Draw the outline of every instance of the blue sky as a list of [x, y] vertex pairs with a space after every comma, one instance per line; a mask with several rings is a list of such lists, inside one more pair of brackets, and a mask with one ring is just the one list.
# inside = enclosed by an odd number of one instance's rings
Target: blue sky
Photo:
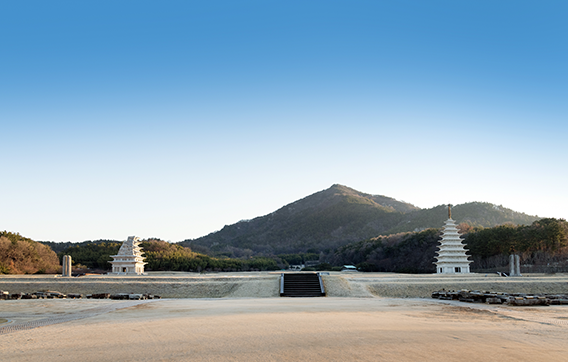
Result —
[[238, 221], [264, 215], [298, 199], [339, 183], [367, 193], [387, 195], [425, 208], [447, 203], [487, 201], [533, 215], [567, 218], [568, 94], [568, 5], [562, 1], [373, 1], [167, 1], [104, 1], [0, 2], [0, 163], [4, 171], [1, 181], [0, 229], [14, 231], [37, 240], [79, 241], [103, 238], [124, 239], [131, 234], [175, 241], [198, 237]]

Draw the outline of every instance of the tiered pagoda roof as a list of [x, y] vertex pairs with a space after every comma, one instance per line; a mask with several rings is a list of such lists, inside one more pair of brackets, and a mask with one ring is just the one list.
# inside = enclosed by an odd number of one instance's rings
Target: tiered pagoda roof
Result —
[[112, 265], [112, 274], [133, 274], [140, 275], [144, 273], [144, 265], [147, 264], [144, 260], [142, 248], [139, 246], [140, 242], [138, 237], [130, 236], [122, 245], [119, 250], [117, 255], [112, 255], [113, 261], [111, 261]]
[[437, 252], [438, 256], [436, 257], [437, 273], [443, 274], [470, 273], [469, 264], [473, 261], [469, 261], [464, 245], [455, 223], [451, 216], [451, 206], [448, 207], [449, 219], [446, 220], [438, 251]]

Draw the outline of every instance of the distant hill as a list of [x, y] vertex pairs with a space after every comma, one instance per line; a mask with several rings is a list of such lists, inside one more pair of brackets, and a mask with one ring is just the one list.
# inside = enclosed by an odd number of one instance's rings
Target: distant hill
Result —
[[[248, 255], [275, 255], [289, 253], [313, 253], [326, 252], [347, 244], [377, 236], [404, 232], [424, 230], [430, 228], [440, 228], [447, 217], [447, 206], [439, 206], [429, 209], [421, 209], [413, 205], [385, 196], [365, 194], [345, 186], [336, 184], [325, 190], [316, 193], [287, 205], [268, 215], [226, 226], [222, 230], [197, 239], [181, 241], [181, 245], [189, 247], [196, 251], [232, 257], [240, 257]], [[453, 217], [456, 221], [468, 223], [473, 226], [491, 227], [505, 223], [522, 224], [529, 224], [539, 218], [487, 203], [473, 202], [452, 207]]]
[[[492, 227], [507, 223], [511, 223], [517, 225], [528, 225], [540, 218], [515, 211], [510, 209], [484, 202], [471, 202], [463, 204], [452, 206], [452, 218], [459, 223], [466, 223], [475, 227]], [[411, 231], [419, 231], [434, 227], [435, 228], [441, 228], [443, 223], [447, 218], [447, 205], [441, 205], [428, 209], [421, 209], [415, 212], [406, 213], [399, 224], [392, 229], [388, 230], [387, 234]]]
[[55, 273], [61, 270], [59, 260], [56, 254], [47, 246], [22, 236], [18, 233], [4, 231], [0, 233], [0, 274], [34, 274]]

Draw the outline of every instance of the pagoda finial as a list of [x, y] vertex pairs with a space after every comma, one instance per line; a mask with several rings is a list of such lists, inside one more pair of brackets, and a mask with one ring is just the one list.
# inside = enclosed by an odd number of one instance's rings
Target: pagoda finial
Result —
[[452, 205], [450, 204], [448, 204], [448, 215], [449, 219], [453, 218], [451, 216], [451, 209]]

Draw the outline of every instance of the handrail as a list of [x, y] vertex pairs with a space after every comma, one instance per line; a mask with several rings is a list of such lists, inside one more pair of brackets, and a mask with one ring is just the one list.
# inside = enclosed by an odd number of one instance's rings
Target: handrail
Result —
[[280, 284], [280, 294], [283, 295], [284, 293], [284, 273], [281, 273]]
[[317, 274], [320, 286], [320, 288], [322, 295], [325, 295], [325, 291], [321, 275], [319, 272]]

